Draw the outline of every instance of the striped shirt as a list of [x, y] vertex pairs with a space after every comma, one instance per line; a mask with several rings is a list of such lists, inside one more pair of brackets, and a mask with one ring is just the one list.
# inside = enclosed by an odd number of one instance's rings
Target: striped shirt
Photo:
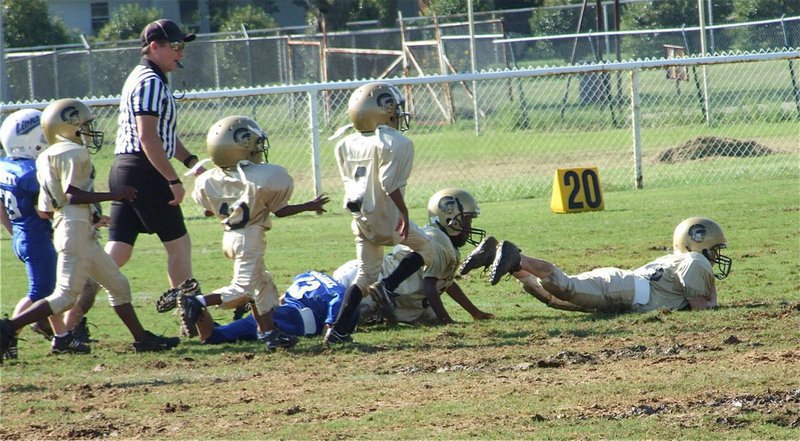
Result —
[[115, 154], [136, 153], [143, 153], [137, 129], [136, 116], [141, 115], [150, 115], [158, 117], [157, 131], [168, 159], [174, 156], [177, 144], [177, 136], [176, 131], [177, 117], [175, 100], [163, 72], [153, 63], [146, 59], [142, 59], [142, 64], [136, 66], [125, 81], [120, 102], [116, 141]]

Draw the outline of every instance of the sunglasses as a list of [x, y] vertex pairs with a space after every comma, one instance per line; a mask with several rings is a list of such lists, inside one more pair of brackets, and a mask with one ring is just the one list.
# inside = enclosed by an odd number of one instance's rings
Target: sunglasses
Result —
[[176, 52], [184, 50], [186, 43], [181, 41], [179, 42], [170, 42], [169, 44], [172, 50], [176, 51]]

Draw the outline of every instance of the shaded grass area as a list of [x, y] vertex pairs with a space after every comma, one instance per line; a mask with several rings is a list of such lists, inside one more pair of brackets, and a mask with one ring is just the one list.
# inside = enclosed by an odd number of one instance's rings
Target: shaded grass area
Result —
[[[639, 315], [578, 314], [551, 310], [538, 303], [511, 280], [491, 288], [476, 272], [458, 281], [479, 308], [497, 314], [495, 321], [474, 322], [447, 297], [443, 301], [459, 324], [428, 328], [374, 326], [360, 330], [353, 345], [325, 351], [317, 338], [304, 338], [295, 349], [266, 355], [257, 343], [204, 346], [190, 339], [168, 354], [132, 354], [128, 336], [101, 293], [89, 317], [96, 343], [90, 356], [47, 356], [47, 342], [26, 330], [18, 359], [1, 367], [2, 422], [0, 437], [7, 439], [78, 438], [101, 437], [180, 439], [193, 438], [379, 438], [485, 439], [490, 438], [684, 438], [711, 439], [796, 438], [800, 405], [799, 348], [800, 310], [800, 183], [794, 178], [722, 182], [718, 185], [688, 185], [607, 193], [605, 211], [560, 216], [549, 212], [549, 197], [481, 204], [482, 214], [475, 224], [502, 239], [511, 239], [527, 253], [551, 260], [570, 273], [601, 266], [636, 267], [670, 250], [672, 227], [690, 215], [707, 215], [724, 225], [734, 263], [732, 275], [718, 285], [721, 308], [704, 312], [655, 312]], [[330, 271], [354, 255], [348, 216], [333, 206], [328, 214], [276, 219], [268, 236], [267, 265], [282, 290], [296, 273], [310, 269]], [[176, 316], [156, 314], [153, 302], [166, 287], [164, 250], [154, 237], [141, 237], [131, 262], [122, 270], [132, 282], [135, 309], [148, 329], [173, 335], [178, 333]], [[219, 225], [188, 210], [195, 272], [207, 292], [230, 281], [231, 265], [221, 254]], [[0, 241], [0, 288], [2, 312], [10, 312], [27, 285], [22, 263], [15, 260], [6, 234]], [[231, 313], [214, 309], [211, 313], [220, 321], [228, 321]], [[426, 213], [417, 207], [411, 216], [422, 224]]]

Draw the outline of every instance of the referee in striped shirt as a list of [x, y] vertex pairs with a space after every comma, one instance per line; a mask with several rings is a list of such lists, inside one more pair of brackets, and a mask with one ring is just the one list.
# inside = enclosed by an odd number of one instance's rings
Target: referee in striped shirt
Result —
[[[138, 190], [138, 198], [132, 202], [122, 201], [112, 203], [109, 237], [105, 250], [121, 268], [131, 257], [135, 241], [140, 233], [157, 234], [168, 254], [167, 271], [170, 285], [174, 288], [192, 277], [191, 252], [191, 240], [186, 228], [180, 205], [184, 198], [186, 191], [170, 159], [175, 158], [191, 169], [199, 159], [187, 150], [177, 135], [177, 115], [175, 99], [167, 81], [166, 74], [179, 68], [185, 44], [196, 39], [194, 34], [184, 33], [176, 23], [167, 19], [160, 19], [147, 25], [141, 33], [142, 56], [141, 63], [133, 69], [123, 85], [114, 159], [109, 178], [109, 185], [112, 192], [127, 184]], [[201, 166], [195, 173], [199, 174], [204, 171]]]

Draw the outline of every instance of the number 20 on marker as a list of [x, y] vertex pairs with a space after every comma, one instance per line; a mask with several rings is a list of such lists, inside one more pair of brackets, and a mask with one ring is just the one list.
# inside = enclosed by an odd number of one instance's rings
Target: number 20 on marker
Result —
[[605, 209], [597, 167], [587, 167], [585, 168], [561, 168], [556, 170], [553, 182], [551, 205], [551, 210], [556, 213], [567, 213], [593, 211], [599, 211]]

